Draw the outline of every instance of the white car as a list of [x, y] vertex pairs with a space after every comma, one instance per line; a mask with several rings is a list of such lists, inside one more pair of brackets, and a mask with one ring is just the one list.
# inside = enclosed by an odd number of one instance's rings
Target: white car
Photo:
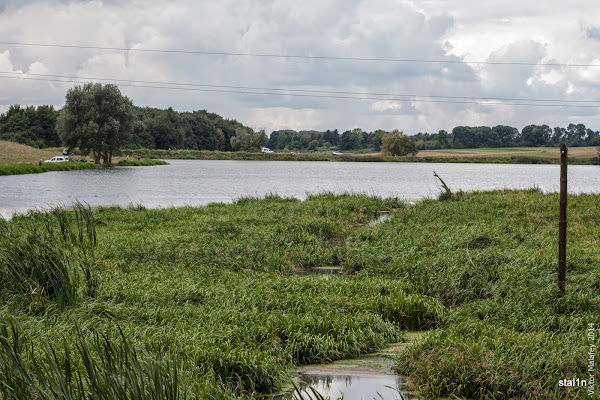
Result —
[[262, 153], [273, 153], [275, 152], [270, 149], [266, 147], [262, 147], [261, 150]]
[[343, 154], [340, 152], [336, 151], [332, 153], [332, 155], [336, 156], [340, 156]]
[[43, 162], [47, 163], [66, 162], [70, 161], [70, 158], [67, 156], [56, 156], [58, 157], [53, 157], [49, 160], [46, 160]]

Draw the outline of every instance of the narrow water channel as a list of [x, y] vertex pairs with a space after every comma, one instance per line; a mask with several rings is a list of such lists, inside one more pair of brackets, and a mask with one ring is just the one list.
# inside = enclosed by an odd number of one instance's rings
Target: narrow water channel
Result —
[[408, 388], [406, 378], [394, 373], [395, 356], [410, 343], [422, 337], [423, 332], [412, 332], [407, 334], [407, 342], [391, 344], [377, 352], [354, 359], [340, 360], [329, 364], [309, 365], [301, 368], [296, 372], [300, 389], [304, 389], [308, 394], [312, 394], [311, 387], [326, 398], [329, 397], [333, 400], [340, 398], [347, 400], [389, 400], [418, 399]]
[[301, 377], [302, 382], [301, 387], [305, 387], [309, 385], [318, 391], [322, 395], [332, 399], [343, 398], [345, 400], [368, 400], [372, 399], [385, 400], [395, 400], [408, 399], [407, 395], [402, 393], [404, 386], [404, 380], [401, 376], [385, 375], [345, 375], [323, 374], [303, 374]]
[[[308, 398], [312, 398], [311, 388], [326, 398], [336, 399], [341, 398], [345, 400], [368, 400], [372, 399], [385, 400], [400, 400], [416, 398], [409, 393], [405, 378], [394, 373], [394, 355], [407, 344], [400, 343], [389, 346], [378, 352], [355, 359], [343, 360], [328, 364], [307, 366], [301, 369], [298, 374], [299, 388], [309, 394]], [[310, 273], [322, 275], [325, 280], [342, 276], [342, 267], [316, 267], [311, 269]], [[388, 221], [393, 217], [388, 212], [380, 214], [368, 224], [375, 225]], [[410, 337], [414, 339], [421, 335], [412, 333]]]

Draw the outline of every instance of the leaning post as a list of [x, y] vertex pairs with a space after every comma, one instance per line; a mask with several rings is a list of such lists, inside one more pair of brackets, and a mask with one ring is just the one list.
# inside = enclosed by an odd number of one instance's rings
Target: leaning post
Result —
[[561, 295], [564, 295], [566, 282], [566, 252], [567, 230], [567, 155], [568, 149], [566, 144], [562, 144], [560, 149], [561, 157], [560, 180], [560, 186], [559, 205], [560, 209], [559, 214], [559, 238], [558, 283], [558, 287]]

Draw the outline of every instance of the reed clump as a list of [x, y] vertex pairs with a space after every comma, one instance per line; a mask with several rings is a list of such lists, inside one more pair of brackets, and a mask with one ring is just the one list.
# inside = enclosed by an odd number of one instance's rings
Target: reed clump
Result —
[[156, 358], [146, 351], [134, 348], [120, 331], [120, 337], [116, 338], [96, 334], [89, 340], [78, 328], [75, 343], [70, 342], [65, 338], [60, 349], [44, 344], [42, 354], [35, 357], [22, 340], [18, 328], [0, 318], [0, 370], [2, 374], [0, 381], [0, 399], [44, 399], [48, 400], [89, 398], [96, 399], [123, 399], [174, 400], [185, 399], [185, 393], [180, 390], [176, 362], [163, 361], [160, 355]]
[[96, 164], [89, 162], [73, 162], [43, 163], [42, 165], [32, 164], [22, 164], [0, 165], [0, 175], [14, 175], [40, 173], [54, 171], [66, 171], [99, 168], [106, 168], [116, 166], [144, 166], [167, 165], [168, 163], [162, 160], [144, 159], [138, 160], [122, 160], [115, 164]]
[[36, 164], [22, 164], [4, 165], [0, 166], [0, 175], [15, 175], [47, 172], [52, 171], [61, 171], [78, 170], [95, 168], [99, 166], [92, 163], [70, 162], [63, 162], [61, 163], [43, 163], [41, 166]]
[[77, 202], [71, 211], [61, 208], [56, 208], [49, 213], [31, 212], [27, 218], [17, 217], [25, 219], [26, 223], [22, 225], [3, 222], [0, 226], [0, 269], [3, 279], [0, 285], [0, 292], [3, 296], [14, 295], [28, 304], [30, 311], [37, 310], [42, 312], [47, 304], [53, 302], [61, 309], [76, 303], [80, 293], [94, 297], [98, 284], [94, 263], [94, 248], [96, 244], [95, 221], [90, 207]]
[[168, 163], [162, 160], [147, 159], [143, 159], [135, 160], [125, 159], [127, 160], [122, 160], [115, 164], [118, 166], [149, 166], [164, 165], [168, 165]]

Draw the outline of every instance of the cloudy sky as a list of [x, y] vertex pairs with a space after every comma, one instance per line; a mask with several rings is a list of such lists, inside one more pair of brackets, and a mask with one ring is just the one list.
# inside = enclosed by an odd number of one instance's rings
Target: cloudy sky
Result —
[[[572, 107], [600, 105], [600, 3], [587, 0], [545, 0], [543, 6], [520, 0], [485, 1], [363, 0], [221, 0], [217, 1], [119, 0], [0, 0], [0, 112], [12, 104], [62, 106], [67, 88], [90, 80], [116, 83], [137, 105], [184, 110], [206, 109], [268, 132], [279, 129], [399, 129], [410, 134], [450, 129], [458, 125], [510, 125], [519, 128], [531, 123], [561, 126], [580, 122], [595, 130], [600, 129], [600, 107]], [[411, 62], [398, 60], [427, 60], [439, 62]], [[537, 104], [518, 107], [514, 103]]]

